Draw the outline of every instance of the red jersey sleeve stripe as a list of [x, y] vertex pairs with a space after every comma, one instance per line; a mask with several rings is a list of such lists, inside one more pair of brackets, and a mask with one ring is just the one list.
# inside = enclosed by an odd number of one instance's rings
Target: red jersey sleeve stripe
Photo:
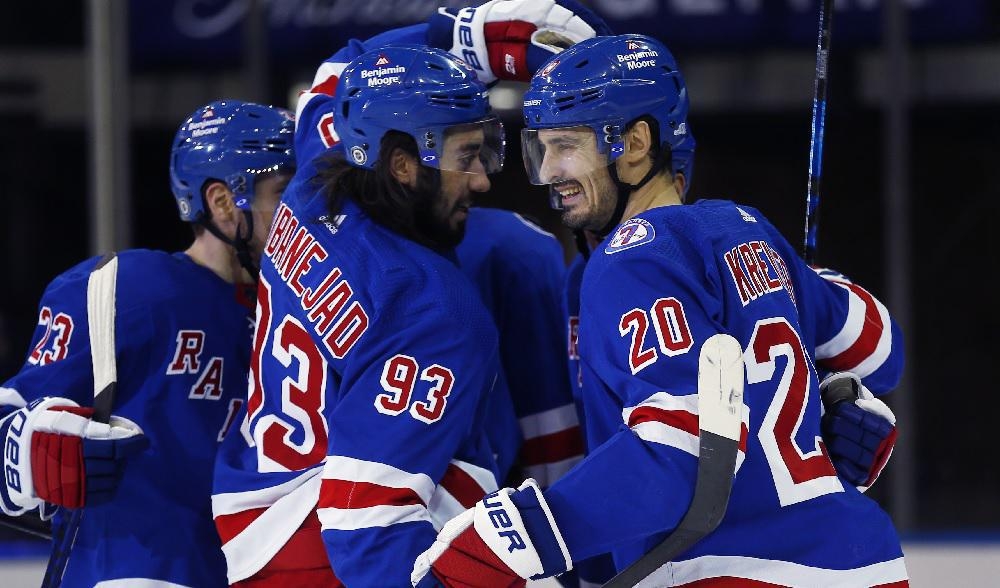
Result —
[[440, 483], [441, 487], [454, 497], [464, 508], [471, 508], [488, 492], [469, 474], [453, 463], [450, 463]]
[[561, 431], [524, 440], [521, 450], [521, 455], [524, 465], [529, 466], [558, 462], [582, 455], [584, 451], [584, 445], [580, 428], [576, 426]]
[[403, 506], [418, 505], [425, 506], [424, 502], [412, 488], [394, 488], [368, 482], [363, 482], [324, 478], [321, 487], [318, 507], [322, 508], [357, 509], [379, 506]]
[[645, 422], [658, 422], [696, 436], [699, 432], [698, 419], [697, 415], [687, 411], [662, 409], [647, 405], [638, 407], [630, 413], [628, 424], [630, 428]]
[[885, 329], [885, 325], [879, 312], [877, 304], [872, 295], [862, 288], [853, 284], [843, 284], [864, 302], [865, 309], [862, 329], [856, 340], [844, 351], [832, 357], [823, 359], [822, 363], [825, 367], [835, 370], [849, 370], [859, 365], [874, 353]]
[[221, 540], [222, 544], [226, 544], [229, 540], [238, 535], [268, 509], [265, 507], [260, 507], [226, 515], [222, 515], [215, 518], [215, 522], [216, 528]]

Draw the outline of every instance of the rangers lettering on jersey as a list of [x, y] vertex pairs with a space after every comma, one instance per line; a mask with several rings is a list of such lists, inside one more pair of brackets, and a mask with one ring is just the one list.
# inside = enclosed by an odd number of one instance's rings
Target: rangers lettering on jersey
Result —
[[277, 210], [265, 248], [264, 253], [274, 264], [285, 285], [295, 293], [314, 330], [334, 357], [341, 360], [368, 328], [369, 316], [357, 300], [353, 298], [354, 290], [348, 281], [343, 279], [341, 268], [333, 268], [316, 290], [303, 286], [301, 280], [311, 269], [314, 262], [323, 262], [329, 254], [304, 225], [300, 225], [293, 212], [284, 202]]

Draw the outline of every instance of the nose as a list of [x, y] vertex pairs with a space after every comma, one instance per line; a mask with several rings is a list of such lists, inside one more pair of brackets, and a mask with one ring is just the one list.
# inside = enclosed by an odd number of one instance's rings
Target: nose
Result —
[[539, 182], [542, 184], [550, 184], [554, 178], [560, 177], [561, 167], [558, 158], [552, 156], [550, 151], [548, 149], [543, 155], [542, 163], [539, 169]]
[[471, 167], [470, 171], [472, 174], [469, 184], [470, 190], [477, 192], [485, 192], [489, 190], [491, 186], [491, 183], [486, 173], [485, 167], [481, 159], [477, 158]]
[[471, 191], [479, 193], [485, 192], [489, 190], [491, 186], [491, 183], [488, 176], [484, 173], [472, 173], [469, 182], [469, 187]]

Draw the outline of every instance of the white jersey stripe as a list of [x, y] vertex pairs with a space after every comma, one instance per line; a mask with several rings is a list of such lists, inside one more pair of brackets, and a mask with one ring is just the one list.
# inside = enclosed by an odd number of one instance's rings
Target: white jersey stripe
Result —
[[375, 527], [384, 527], [409, 522], [431, 522], [427, 509], [422, 505], [404, 505], [402, 506], [379, 506], [360, 508], [343, 509], [330, 507], [317, 509], [317, 514], [324, 530], [332, 530], [351, 531], [359, 529]]
[[282, 484], [276, 486], [239, 492], [217, 494], [212, 496], [212, 506], [213, 518], [242, 512], [248, 510], [268, 507], [284, 496], [291, 493], [314, 477], [318, 479], [321, 469], [317, 466]]
[[699, 439], [697, 435], [693, 435], [682, 430], [657, 421], [646, 421], [633, 426], [632, 430], [643, 440], [673, 447], [695, 456], [699, 456]]
[[531, 439], [570, 429], [579, 425], [576, 409], [572, 403], [562, 406], [520, 418], [520, 426], [525, 439]]
[[836, 356], [850, 348], [859, 339], [865, 320], [866, 306], [863, 300], [849, 289], [846, 285], [834, 282], [848, 293], [848, 313], [844, 324], [841, 329], [832, 339], [817, 346], [816, 351], [816, 359], [820, 360]]
[[826, 588], [849, 588], [861, 586], [874, 586], [907, 580], [908, 576], [903, 558], [878, 563], [857, 569], [839, 570], [812, 567], [783, 561], [737, 556], [705, 556], [666, 564], [637, 585], [637, 588], [648, 588], [670, 586], [681, 586], [711, 578], [742, 578], [784, 586], [822, 586]]
[[318, 467], [305, 472], [312, 475], [295, 489], [280, 498], [242, 531], [221, 547], [226, 558], [229, 584], [248, 578], [264, 567], [284, 545], [313, 510], [317, 504], [321, 482], [320, 471]]
[[323, 478], [359, 482], [364, 482], [392, 488], [408, 488], [414, 491], [426, 505], [434, 491], [435, 484], [427, 474], [413, 474], [385, 464], [357, 459], [343, 456], [327, 456], [325, 465], [323, 469]]
[[672, 395], [665, 392], [657, 392], [638, 405], [624, 409], [622, 413], [624, 423], [629, 423], [632, 412], [641, 407], [647, 406], [668, 411], [676, 411], [678, 410], [688, 412], [694, 415], [698, 414], [697, 394], [681, 396]]

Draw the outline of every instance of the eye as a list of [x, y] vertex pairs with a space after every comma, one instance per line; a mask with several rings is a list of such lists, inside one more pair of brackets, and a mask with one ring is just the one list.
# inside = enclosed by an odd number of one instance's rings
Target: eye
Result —
[[465, 154], [459, 158], [458, 163], [459, 166], [462, 171], [468, 170], [479, 157], [479, 153], [470, 152], [470, 153]]

